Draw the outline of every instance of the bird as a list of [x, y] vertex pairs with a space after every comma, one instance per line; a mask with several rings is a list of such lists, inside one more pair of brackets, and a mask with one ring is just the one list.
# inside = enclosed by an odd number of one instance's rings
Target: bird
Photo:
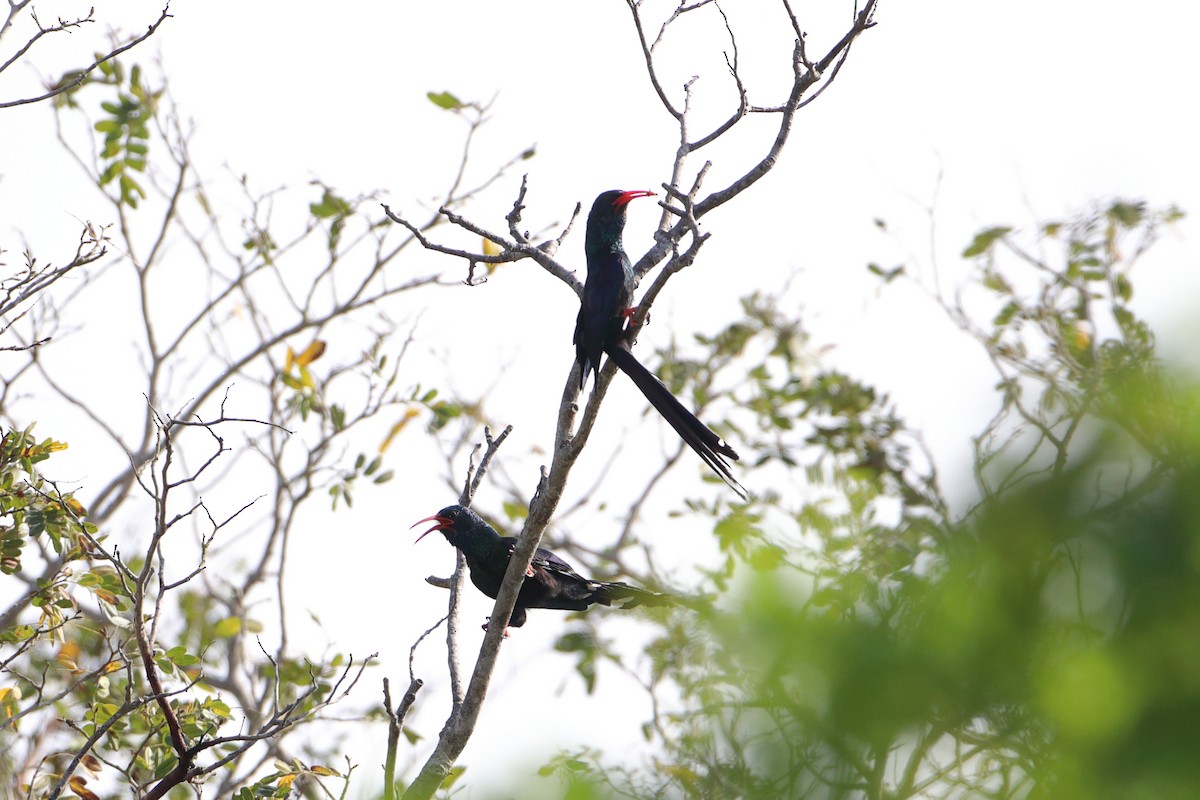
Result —
[[632, 336], [625, 326], [633, 313], [632, 303], [636, 277], [622, 241], [628, 203], [635, 199], [655, 195], [647, 190], [607, 190], [597, 197], [589, 213], [585, 235], [585, 254], [587, 274], [573, 338], [582, 391], [589, 373], [598, 378], [602, 353], [606, 353], [632, 381], [659, 413], [714, 472], [743, 499], [747, 499], [746, 491], [734, 477], [726, 459], [739, 460], [737, 452], [688, 410], [653, 373], [638, 361], [631, 352]]
[[[652, 606], [670, 605], [674, 600], [668, 595], [654, 592], [623, 583], [592, 580], [579, 575], [571, 565], [549, 550], [538, 548], [529, 566], [510, 618], [508, 627], [519, 628], [527, 622], [527, 609], [539, 608], [583, 611], [593, 604], [631, 608], [641, 605]], [[497, 597], [511, 556], [517, 544], [516, 537], [502, 537], [471, 508], [455, 504], [442, 509], [436, 514], [418, 521], [412, 527], [428, 522], [436, 523], [417, 538], [416, 543], [433, 531], [438, 531], [464, 555], [472, 583], [484, 594], [493, 599]], [[509, 636], [507, 627], [503, 636]]]

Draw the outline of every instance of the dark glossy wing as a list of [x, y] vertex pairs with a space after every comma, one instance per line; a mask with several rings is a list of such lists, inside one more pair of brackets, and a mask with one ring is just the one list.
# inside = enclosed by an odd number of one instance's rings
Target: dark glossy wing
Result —
[[[581, 580], [586, 580], [575, 571], [573, 567], [550, 550], [538, 547], [531, 562], [531, 566], [547, 570], [560, 575], [575, 577]], [[507, 549], [508, 559], [516, 551], [517, 537], [504, 537], [503, 541]]]
[[577, 577], [583, 579], [574, 569], [570, 564], [566, 562], [551, 551], [543, 548], [538, 548], [532, 562], [533, 566], [538, 567], [552, 571], [562, 575], [567, 575]]
[[629, 295], [622, 266], [614, 253], [615, 264], [590, 266], [582, 298], [573, 340], [576, 347], [576, 359], [581, 368], [580, 387], [584, 385], [588, 373], [598, 373], [605, 346], [620, 335], [623, 322], [621, 313], [629, 302]]

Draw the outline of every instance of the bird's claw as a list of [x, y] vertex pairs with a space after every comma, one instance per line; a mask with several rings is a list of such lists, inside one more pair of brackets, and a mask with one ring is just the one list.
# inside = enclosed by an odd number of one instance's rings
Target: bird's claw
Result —
[[[636, 314], [638, 310], [638, 306], [634, 306], [621, 310], [621, 316], [625, 318], [631, 327], [633, 323], [633, 318]], [[650, 315], [648, 311], [642, 323], [643, 326], [650, 323]]]
[[646, 318], [643, 319], [641, 325], [634, 325], [634, 318], [637, 313], [637, 306], [631, 306], [628, 308], [624, 308], [620, 314], [625, 321], [624, 326], [625, 337], [629, 339], [631, 345], [635, 340], [638, 332], [650, 324], [650, 312], [646, 312]]
[[[506, 639], [510, 638], [511, 635], [509, 626], [505, 626], [502, 636], [502, 638]], [[485, 622], [481, 627], [482, 630], [487, 631], [489, 628], [490, 616], [485, 621]]]

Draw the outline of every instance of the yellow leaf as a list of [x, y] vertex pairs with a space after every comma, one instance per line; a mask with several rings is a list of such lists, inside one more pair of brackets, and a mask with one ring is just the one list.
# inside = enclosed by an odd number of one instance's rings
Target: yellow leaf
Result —
[[294, 358], [295, 362], [302, 366], [307, 366], [322, 356], [326, 348], [326, 344], [323, 340], [316, 339], [300, 354]]
[[295, 362], [295, 353], [289, 345], [287, 349], [285, 361], [284, 373], [289, 373]]
[[288, 774], [280, 777], [277, 782], [277, 786], [281, 788], [286, 788], [290, 787], [297, 777], [297, 774]]
[[340, 774], [336, 770], [322, 766], [316, 765], [311, 767], [311, 773], [322, 776], [335, 776], [340, 777]]
[[63, 642], [56, 657], [56, 661], [62, 666], [72, 670], [78, 670], [76, 660], [80, 652], [80, 645], [74, 642]]
[[103, 670], [105, 674], [111, 673], [119, 670], [124, 667], [124, 662], [117, 660], [113, 660], [106, 664]]
[[6, 718], [10, 719], [14, 716], [14, 712], [21, 697], [20, 691], [18, 687], [6, 687], [0, 689], [0, 708]]
[[99, 796], [86, 788], [86, 780], [80, 776], [72, 776], [68, 782], [72, 790], [78, 796], [84, 800], [99, 800]]
[[1091, 344], [1092, 340], [1092, 334], [1089, 324], [1082, 321], [1074, 323], [1073, 329], [1074, 343], [1076, 349], [1081, 350], [1088, 348]]
[[380, 446], [379, 451], [381, 454], [386, 451], [391, 444], [394, 438], [402, 431], [409, 421], [416, 417], [420, 414], [420, 410], [416, 407], [409, 407], [406, 411], [402, 419], [394, 424]]
[[498, 244], [485, 237], [482, 239], [482, 249], [484, 254], [490, 256], [499, 255], [502, 251], [502, 247]]

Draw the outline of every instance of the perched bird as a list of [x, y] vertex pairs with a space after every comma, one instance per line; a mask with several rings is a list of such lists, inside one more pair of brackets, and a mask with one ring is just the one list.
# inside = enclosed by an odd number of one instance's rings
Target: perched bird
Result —
[[[528, 569], [509, 622], [509, 627], [521, 627], [526, 621], [528, 608], [583, 610], [594, 604], [631, 608], [642, 604], [653, 606], [670, 604], [673, 600], [668, 596], [621, 583], [590, 580], [580, 575], [567, 563], [549, 550], [538, 548]], [[460, 505], [452, 505], [427, 518], [418, 521], [411, 527], [432, 521], [437, 523], [418, 537], [417, 542], [433, 531], [440, 531], [450, 543], [462, 552], [468, 566], [472, 583], [488, 597], [497, 598], [510, 558], [517, 544], [516, 537], [502, 537], [474, 511]]]
[[606, 353], [635, 384], [647, 399], [685, 442], [742, 498], [746, 498], [746, 491], [734, 478], [726, 459], [739, 460], [737, 453], [675, 398], [663, 383], [636, 359], [631, 352], [631, 336], [624, 327], [634, 311], [631, 307], [636, 280], [632, 265], [623, 247], [622, 236], [626, 220], [627, 204], [634, 199], [654, 195], [646, 190], [608, 190], [597, 197], [588, 216], [585, 238], [586, 278], [574, 335], [581, 391], [589, 373], [598, 377], [601, 353]]

